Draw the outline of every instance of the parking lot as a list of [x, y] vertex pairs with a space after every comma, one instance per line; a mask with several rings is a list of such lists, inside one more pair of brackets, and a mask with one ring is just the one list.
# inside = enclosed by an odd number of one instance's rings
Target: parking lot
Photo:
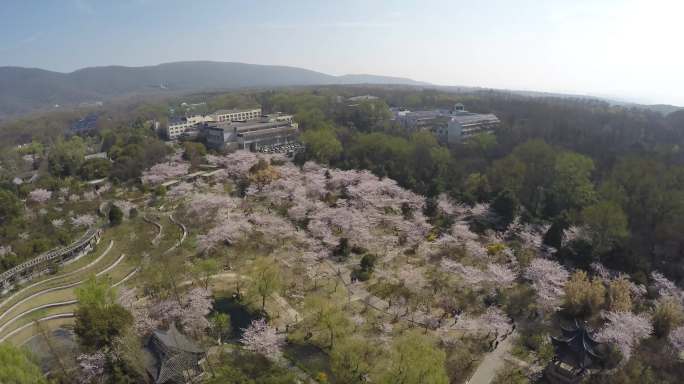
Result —
[[303, 149], [303, 145], [300, 143], [287, 143], [289, 144], [284, 144], [265, 146], [259, 148], [257, 152], [266, 153], [284, 153], [291, 157], [295, 153]]

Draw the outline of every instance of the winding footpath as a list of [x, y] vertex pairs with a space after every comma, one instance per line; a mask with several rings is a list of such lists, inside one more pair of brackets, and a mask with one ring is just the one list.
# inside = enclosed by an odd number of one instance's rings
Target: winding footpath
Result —
[[[108, 246], [102, 254], [97, 258], [89, 264], [74, 271], [36, 282], [19, 290], [8, 297], [0, 303], [0, 308], [2, 308], [5, 304], [9, 302], [14, 298], [28, 290], [35, 287], [46, 283], [52, 281], [75, 275], [80, 273], [92, 267], [100, 262], [109, 252], [113, 246], [114, 242], [115, 241], [111, 240]], [[3, 314], [0, 319], [5, 315]]]
[[[68, 306], [78, 304], [78, 300], [68, 300], [68, 301], [46, 304], [33, 308], [27, 310], [16, 316], [0, 327], [0, 333], [5, 330], [6, 327], [27, 315], [45, 309], [47, 309]], [[57, 314], [45, 317], [26, 324], [18, 328], [13, 330], [5, 336], [0, 338], [0, 343], [1, 343], [18, 333], [30, 327], [36, 322], [42, 322], [59, 319], [66, 319], [75, 317], [75, 313], [69, 312], [70, 313]], [[118, 282], [112, 285], [112, 287], [116, 287], [122, 284], [133, 276], [140, 269], [136, 268], [134, 270]], [[120, 257], [117, 263], [121, 261]]]
[[499, 370], [505, 366], [506, 359], [511, 353], [513, 346], [513, 341], [517, 337], [517, 332], [515, 331], [510, 334], [502, 341], [498, 345], [494, 350], [486, 355], [466, 384], [488, 384], [494, 380]]
[[[45, 289], [35, 293], [19, 301], [3, 312], [0, 316], [0, 320], [6, 317], [13, 310], [25, 303], [38, 297], [52, 292], [59, 291], [75, 287], [83, 283], [86, 280], [79, 280], [79, 281], [61, 286]], [[0, 333], [3, 331], [10, 325], [27, 315], [39, 310], [75, 304], [79, 301], [76, 300], [71, 300], [54, 303], [45, 304], [37, 307], [31, 308], [15, 316], [0, 327]], [[94, 275], [98, 277], [108, 273], [122, 262], [126, 255], [122, 254], [116, 261], [103, 270]], [[114, 286], [118, 286], [130, 278], [134, 274], [137, 272], [137, 267], [121, 281], [115, 284]], [[15, 332], [14, 331], [0, 339], [0, 343]], [[101, 260], [101, 255], [97, 260]], [[109, 251], [110, 246], [105, 253]]]

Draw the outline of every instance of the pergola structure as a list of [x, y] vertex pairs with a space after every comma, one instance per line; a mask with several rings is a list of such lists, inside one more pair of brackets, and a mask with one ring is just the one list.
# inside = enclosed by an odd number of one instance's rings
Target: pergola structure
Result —
[[93, 227], [88, 230], [80, 239], [66, 247], [52, 250], [14, 267], [0, 274], [0, 294], [8, 291], [16, 283], [28, 280], [46, 271], [51, 263], [57, 263], [61, 264], [77, 258], [93, 250], [100, 239], [102, 233], [102, 229], [98, 227]]
[[575, 320], [573, 325], [567, 327], [561, 326], [562, 335], [558, 337], [552, 337], [551, 339], [555, 352], [554, 358], [547, 368], [545, 372], [546, 377], [553, 383], [566, 384], [573, 384], [578, 383], [587, 375], [601, 368], [604, 357], [598, 350], [601, 343], [593, 339], [588, 330], [586, 324]]

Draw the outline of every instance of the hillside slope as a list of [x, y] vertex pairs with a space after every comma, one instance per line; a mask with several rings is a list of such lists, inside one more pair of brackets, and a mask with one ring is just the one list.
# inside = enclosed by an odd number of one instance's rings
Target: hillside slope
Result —
[[404, 84], [419, 85], [424, 84], [409, 79], [370, 75], [354, 75], [334, 76], [310, 70], [293, 67], [250, 64], [227, 62], [193, 61], [168, 63], [153, 66], [135, 67], [114, 66], [85, 68], [69, 73], [62, 73], [33, 68], [11, 67], [0, 67], [0, 118], [27, 113], [37, 109], [52, 107], [56, 104], [67, 105], [100, 100], [137, 93], [161, 93], [165, 92], [256, 87], [332, 84]]

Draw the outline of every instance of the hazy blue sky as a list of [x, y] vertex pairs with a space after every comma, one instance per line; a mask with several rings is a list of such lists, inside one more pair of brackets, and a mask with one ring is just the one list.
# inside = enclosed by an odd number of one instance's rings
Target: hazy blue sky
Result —
[[465, 85], [615, 96], [643, 102], [684, 104], [684, 0], [424, 0], [420, 1], [340, 0], [265, 1], [193, 0], [2, 0], [0, 7], [0, 65], [29, 66], [61, 71], [71, 71], [81, 67], [114, 64], [136, 66], [183, 60], [210, 60], [298, 66], [333, 74], [366, 73], [402, 76], [445, 85]]

